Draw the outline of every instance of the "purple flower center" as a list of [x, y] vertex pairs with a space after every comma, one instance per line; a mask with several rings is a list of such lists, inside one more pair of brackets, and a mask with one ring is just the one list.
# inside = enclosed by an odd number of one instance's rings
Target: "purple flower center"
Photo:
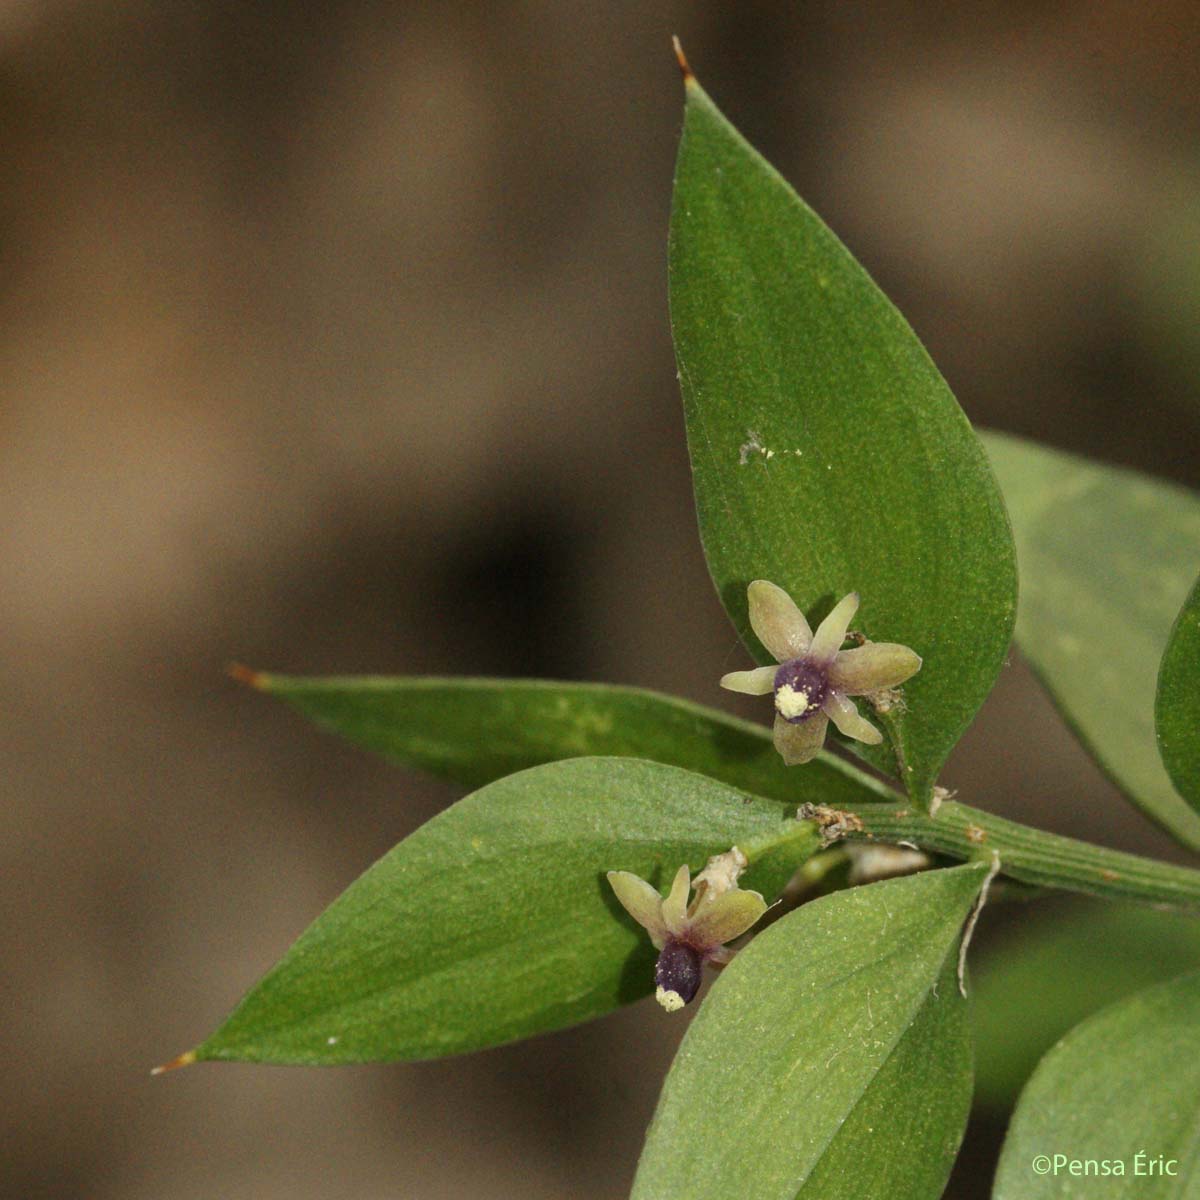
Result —
[[778, 668], [774, 680], [776, 709], [790, 724], [803, 722], [819, 711], [822, 703], [827, 699], [831, 691], [831, 685], [826, 668], [807, 659], [802, 658], [786, 661]]
[[666, 943], [658, 958], [655, 970], [656, 985], [666, 992], [675, 992], [685, 1005], [694, 998], [700, 986], [702, 974], [702, 960], [699, 951], [684, 943], [672, 940]]

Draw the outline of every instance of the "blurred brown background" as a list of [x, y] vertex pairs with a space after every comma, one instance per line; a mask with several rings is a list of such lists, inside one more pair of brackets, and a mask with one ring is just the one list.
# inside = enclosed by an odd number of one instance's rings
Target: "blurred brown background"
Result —
[[[3, 683], [3, 1194], [19, 1198], [616, 1197], [625, 1195], [659, 1084], [684, 1023], [645, 1005], [537, 1042], [443, 1063], [325, 1071], [205, 1066], [152, 1082], [146, 1070], [204, 1035], [314, 915], [378, 855], [449, 800], [451, 793], [328, 739], [222, 675], [228, 659], [284, 670], [538, 674], [642, 683], [723, 705], [714, 680], [740, 653], [709, 585], [697, 541], [666, 315], [665, 234], [681, 96], [668, 36], [677, 31], [709, 92], [831, 223], [909, 316], [974, 420], [1200, 484], [1200, 16], [1194, 3], [871, 4], [237, 4], [0, 0], [0, 101], [6, 165], [0, 185], [0, 419]], [[1015, 662], [948, 772], [970, 802], [1137, 849], [1171, 852], [1098, 776]], [[984, 1194], [998, 1129], [981, 1121], [954, 1184], [959, 1197]]]

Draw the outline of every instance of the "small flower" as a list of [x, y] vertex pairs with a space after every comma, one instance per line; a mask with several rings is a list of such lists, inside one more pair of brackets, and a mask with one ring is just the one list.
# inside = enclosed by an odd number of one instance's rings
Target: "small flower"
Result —
[[919, 671], [923, 660], [907, 646], [891, 643], [866, 643], [856, 648], [840, 650], [859, 605], [858, 593], [851, 593], [842, 599], [813, 633], [803, 614], [783, 589], [762, 579], [748, 585], [749, 618], [755, 634], [780, 665], [726, 674], [719, 683], [730, 690], [757, 695], [775, 692], [774, 744], [788, 766], [814, 759], [824, 742], [829, 719], [843, 735], [871, 744], [880, 744], [882, 734], [860, 715], [850, 696], [867, 695], [896, 687]]
[[714, 856], [694, 880], [695, 897], [688, 906], [688, 894], [692, 887], [688, 865], [681, 866], [665, 899], [650, 883], [627, 871], [611, 871], [606, 875], [620, 903], [649, 933], [652, 943], [660, 952], [655, 969], [656, 999], [668, 1011], [676, 1011], [691, 1001], [699, 990], [703, 963], [724, 965], [735, 953], [725, 945], [749, 929], [768, 908], [760, 893], [740, 890], [735, 881], [747, 864], [745, 856], [735, 847], [725, 854]]

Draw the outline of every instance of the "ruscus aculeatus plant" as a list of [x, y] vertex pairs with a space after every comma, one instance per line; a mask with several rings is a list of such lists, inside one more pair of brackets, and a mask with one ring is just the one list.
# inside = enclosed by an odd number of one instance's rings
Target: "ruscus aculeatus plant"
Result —
[[[1163, 483], [973, 429], [912, 331], [842, 244], [715, 108], [680, 55], [687, 97], [668, 247], [671, 313], [702, 543], [719, 599], [739, 632], [748, 624], [775, 664], [724, 675], [725, 689], [773, 697], [773, 731], [667, 695], [628, 687], [466, 677], [291, 678], [239, 670], [239, 677], [366, 746], [449, 779], [469, 792], [407, 837], [345, 890], [208, 1038], [168, 1065], [224, 1060], [321, 1065], [434, 1058], [502, 1044], [600, 1016], [645, 995], [676, 1011], [696, 998], [705, 964], [723, 969], [694, 1012], [666, 1082], [633, 1185], [634, 1200], [876, 1196], [885, 1178], [889, 1200], [934, 1200], [945, 1186], [968, 1115], [975, 1073], [963, 943], [995, 873], [994, 896], [1024, 885], [1200, 912], [1200, 872], [1052, 835], [961, 804], [938, 786], [940, 771], [994, 684], [1014, 636], [1096, 759], [1133, 800], [1190, 851], [1200, 849], [1200, 592], [1191, 590], [1200, 556], [1200, 498]], [[1185, 974], [1123, 999], [1078, 1027], [1044, 1058], [1018, 1103], [993, 1192], [996, 1200], [1056, 1200], [1077, 1177], [1037, 1171], [1046, 1151], [1130, 1166], [1150, 1154], [1179, 1196], [1200, 1193], [1200, 1156], [1172, 1153], [1200, 1123], [1200, 976]], [[1014, 985], [985, 1048], [1007, 1063], [1038, 1040], [1036, 996]], [[1116, 943], [1107, 924], [1077, 941], [1073, 982], [1095, 976], [1097, 948]], [[876, 773], [823, 749], [830, 722]], [[789, 592], [769, 580], [785, 581], [808, 607], [842, 595], [814, 631]], [[898, 641], [846, 644], [858, 606], [860, 588], [868, 630]], [[1153, 957], [1161, 978], [1189, 960], [1165, 951]], [[1016, 622], [1016, 532], [1026, 604]]]

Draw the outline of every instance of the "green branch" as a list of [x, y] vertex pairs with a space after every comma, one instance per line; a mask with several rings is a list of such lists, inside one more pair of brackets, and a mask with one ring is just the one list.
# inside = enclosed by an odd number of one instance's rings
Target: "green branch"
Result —
[[847, 810], [858, 820], [837, 822], [831, 810], [821, 810], [816, 820], [828, 840], [847, 839], [915, 844], [921, 848], [965, 860], [990, 860], [995, 852], [1000, 856], [1002, 874], [1020, 882], [1113, 899], [1122, 899], [1175, 908], [1200, 910], [1200, 871], [1108, 849], [1029, 827], [948, 800], [931, 816], [904, 804], [859, 805]]

